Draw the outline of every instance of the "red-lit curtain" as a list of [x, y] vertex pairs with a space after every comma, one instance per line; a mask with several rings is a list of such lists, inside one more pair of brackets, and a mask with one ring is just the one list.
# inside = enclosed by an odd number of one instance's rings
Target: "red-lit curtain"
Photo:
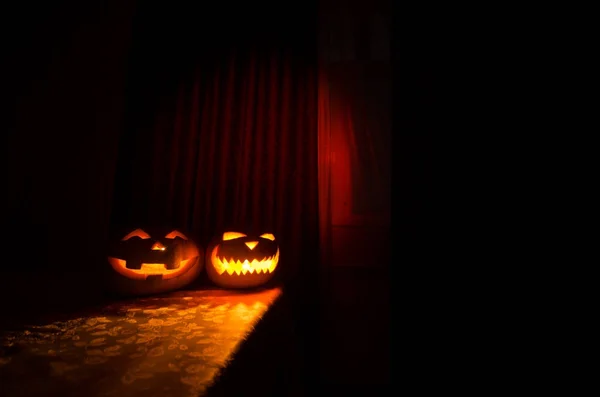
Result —
[[317, 74], [309, 61], [288, 51], [254, 51], [245, 49], [228, 51], [209, 61], [200, 62], [192, 77], [180, 79], [176, 94], [162, 100], [146, 115], [139, 111], [140, 127], [126, 150], [125, 182], [121, 181], [121, 193], [117, 192], [115, 222], [133, 227], [137, 223], [181, 227], [205, 244], [226, 230], [274, 232], [282, 248], [282, 264], [288, 277], [314, 266], [318, 263], [318, 241]]
[[331, 182], [331, 171], [332, 137], [330, 92], [328, 75], [325, 64], [320, 64], [318, 76], [318, 153], [319, 207], [319, 227], [321, 252], [321, 259], [323, 263], [331, 263], [332, 245], [332, 233]]
[[[348, 225], [389, 225], [391, 177], [390, 173], [391, 105], [391, 68], [386, 44], [388, 23], [384, 15], [389, 14], [387, 2], [378, 0], [365, 4], [349, 0], [325, 0], [319, 3], [319, 60], [320, 64], [319, 105], [320, 170], [322, 175], [329, 174], [329, 189], [319, 188], [321, 208], [329, 208], [328, 216], [333, 226]], [[321, 230], [326, 230], [326, 226], [322, 225]]]

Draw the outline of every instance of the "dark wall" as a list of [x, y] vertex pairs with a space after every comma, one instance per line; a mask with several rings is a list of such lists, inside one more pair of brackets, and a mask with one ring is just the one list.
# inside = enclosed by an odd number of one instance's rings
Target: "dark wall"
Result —
[[[193, 80], [192, 76], [207, 58], [217, 58], [230, 52], [232, 48], [243, 49], [250, 48], [269, 51], [277, 41], [285, 45], [291, 45], [290, 40], [298, 40], [298, 35], [290, 34], [291, 31], [307, 31], [307, 25], [313, 24], [309, 29], [316, 29], [316, 1], [290, 2], [278, 4], [271, 1], [263, 0], [251, 2], [197, 2], [177, 0], [167, 2], [141, 2], [136, 8], [136, 21], [131, 52], [131, 68], [136, 72], [131, 74], [128, 84], [128, 116], [134, 119], [130, 128], [139, 128], [139, 118], [136, 112], [145, 113], [172, 99], [181, 83], [186, 84]], [[147, 117], [149, 124], [155, 120], [151, 117]]]
[[4, 245], [10, 248], [12, 260], [4, 263], [5, 270], [50, 269], [57, 265], [66, 270], [95, 265], [103, 252], [111, 200], [118, 137], [123, 126], [125, 83], [134, 7], [134, 0], [72, 2], [71, 1], [45, 2], [35, 5], [20, 3], [3, 13], [9, 23], [4, 25], [2, 58], [1, 89], [3, 142], [1, 147], [3, 196], [1, 217], [8, 240]]

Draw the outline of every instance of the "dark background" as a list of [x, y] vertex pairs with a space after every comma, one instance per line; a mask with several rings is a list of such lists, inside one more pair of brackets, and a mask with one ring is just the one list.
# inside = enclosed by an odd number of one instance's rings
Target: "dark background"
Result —
[[25, 271], [29, 269], [65, 271], [98, 264], [98, 251], [104, 244], [108, 227], [119, 136], [123, 129], [126, 98], [126, 76], [131, 57], [134, 2], [59, 2], [32, 7], [22, 4], [12, 5], [12, 9], [4, 12], [2, 62], [2, 170], [4, 182], [2, 221], [8, 236], [12, 261], [2, 263], [5, 270]]
[[[368, 338], [386, 340], [389, 279], [391, 233], [391, 212], [399, 218], [397, 232], [403, 236], [419, 230], [429, 195], [430, 162], [429, 151], [435, 79], [430, 64], [412, 61], [412, 67], [392, 69], [392, 61], [411, 63], [411, 49], [391, 50], [391, 2], [338, 1], [230, 4], [225, 2], [192, 6], [187, 2], [140, 2], [124, 1], [61, 1], [36, 5], [16, 4], [3, 13], [1, 97], [3, 200], [1, 216], [8, 259], [2, 262], [2, 273], [9, 285], [3, 289], [3, 300], [22, 300], [34, 305], [42, 298], [66, 292], [81, 302], [87, 296], [101, 294], [101, 286], [87, 281], [106, 265], [104, 248], [111, 228], [120, 148], [135, 115], [174, 94], [175, 83], [193, 73], [195, 61], [206, 52], [216, 53], [232, 44], [259, 43], [261, 37], [284, 42], [301, 38], [298, 32], [313, 32], [320, 63], [343, 72], [337, 84], [369, 99], [354, 102], [357, 139], [366, 139], [362, 132], [370, 130], [374, 152], [357, 152], [351, 167], [352, 187], [346, 197], [331, 195], [332, 207], [340, 209], [332, 218], [331, 261], [319, 265], [330, 270], [322, 286], [333, 299], [327, 310], [345, 315], [339, 326], [328, 327], [331, 334], [349, 333], [345, 342], [329, 352], [333, 357], [367, 336], [349, 332], [356, 318], [372, 315]], [[363, 367], [347, 368], [340, 378], [355, 376], [359, 368], [371, 368], [368, 346], [362, 350]], [[47, 279], [47, 275], [78, 275], [61, 282]], [[371, 369], [373, 378], [387, 378]], [[20, 305], [6, 305], [18, 313]], [[392, 85], [394, 89], [394, 105], [392, 109]], [[342, 268], [343, 276], [333, 275]]]
[[[173, 94], [176, 84], [192, 72], [198, 59], [207, 53], [215, 54], [234, 45], [241, 46], [279, 40], [281, 44], [304, 40], [310, 31], [318, 41], [321, 62], [349, 72], [340, 84], [355, 87], [352, 91], [367, 98], [353, 108], [355, 112], [356, 140], [363, 141], [369, 124], [375, 157], [360, 145], [350, 164], [353, 183], [347, 197], [331, 197], [333, 208], [352, 208], [333, 220], [333, 251], [340, 253], [333, 261], [342, 266], [353, 257], [365, 258], [339, 246], [353, 244], [364, 235], [373, 235], [365, 229], [377, 224], [378, 241], [389, 239], [389, 200], [391, 189], [391, 60], [389, 47], [391, 27], [390, 4], [385, 2], [331, 1], [291, 3], [283, 7], [267, 2], [233, 6], [222, 2], [201, 8], [188, 2], [171, 2], [168, 7], [157, 2], [95, 1], [82, 4], [72, 1], [61, 1], [31, 8], [14, 4], [5, 14], [2, 56], [2, 164], [4, 191], [2, 218], [11, 257], [21, 264], [27, 256], [27, 265], [3, 265], [8, 271], [22, 271], [26, 269], [84, 271], [104, 266], [104, 251], [113, 213], [116, 172], [120, 147], [136, 113]], [[386, 251], [384, 245], [374, 251]]]

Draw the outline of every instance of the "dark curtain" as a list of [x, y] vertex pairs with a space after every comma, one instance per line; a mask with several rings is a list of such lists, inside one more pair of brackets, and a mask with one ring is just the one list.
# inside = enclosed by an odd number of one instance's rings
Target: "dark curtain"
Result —
[[[209, 24], [205, 16], [203, 27], [176, 32], [188, 36], [188, 45], [177, 47], [182, 53], [170, 47], [168, 61], [156, 66], [151, 64], [164, 57], [160, 45], [148, 45], [144, 56], [140, 56], [132, 73], [139, 72], [138, 82], [130, 88], [130, 116], [127, 133], [121, 143], [112, 221], [114, 231], [148, 225], [181, 228], [204, 245], [226, 230], [273, 232], [280, 243], [282, 255], [280, 275], [288, 278], [312, 272], [317, 263], [318, 254], [317, 103], [316, 40], [310, 12], [303, 10], [307, 18], [302, 23], [268, 19], [270, 15], [253, 10], [252, 14], [232, 20], [219, 19], [217, 12], [211, 15], [220, 23], [219, 36], [215, 36], [216, 21]], [[146, 35], [145, 40], [152, 41], [151, 35]]]

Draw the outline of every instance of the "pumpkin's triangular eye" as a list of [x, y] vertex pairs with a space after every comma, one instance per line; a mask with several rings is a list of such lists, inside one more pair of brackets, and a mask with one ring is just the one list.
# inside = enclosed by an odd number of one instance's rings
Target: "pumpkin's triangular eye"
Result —
[[223, 235], [223, 241], [231, 240], [239, 238], [246, 237], [246, 235], [242, 233], [236, 232], [225, 232]]
[[276, 240], [275, 239], [275, 236], [273, 234], [269, 233], [265, 233], [260, 236], [262, 238], [268, 239], [272, 241]]
[[180, 232], [176, 230], [173, 230], [173, 231], [169, 233], [164, 237], [168, 239], [173, 239], [177, 237], [181, 238], [185, 240], [189, 240], [188, 239], [185, 235]]
[[150, 235], [145, 232], [141, 229], [136, 229], [122, 238], [122, 241], [124, 241], [128, 240], [133, 237], [137, 237], [142, 239], [146, 239], [150, 238]]

